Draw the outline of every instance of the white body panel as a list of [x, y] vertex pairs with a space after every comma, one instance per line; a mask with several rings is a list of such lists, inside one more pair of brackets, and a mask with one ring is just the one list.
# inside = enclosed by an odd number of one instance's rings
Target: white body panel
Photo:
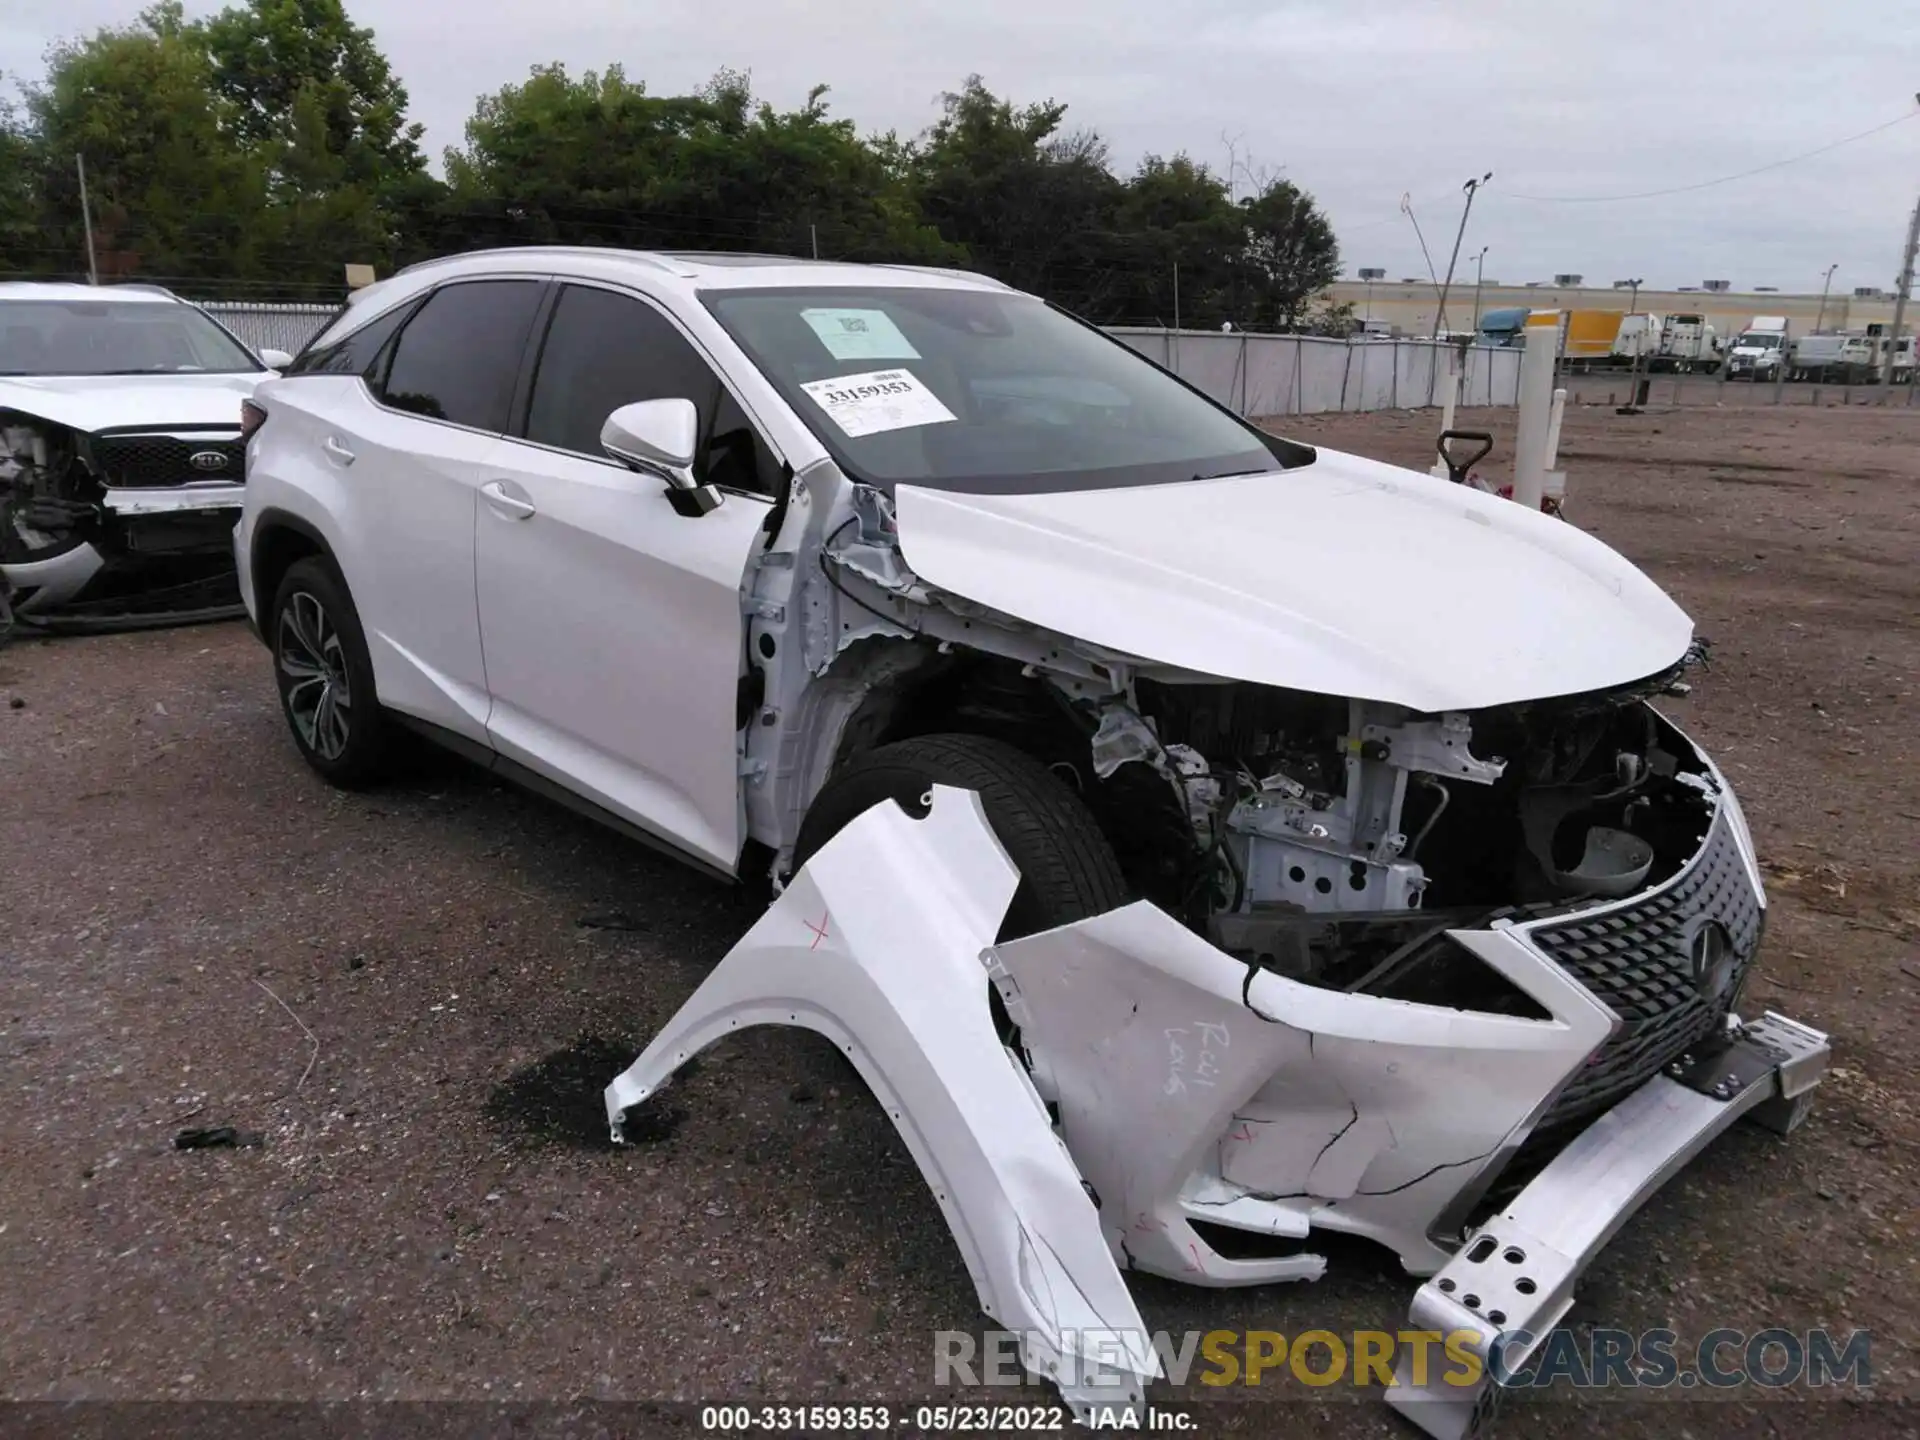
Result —
[[272, 372], [243, 374], [166, 373], [132, 376], [0, 376], [0, 410], [15, 410], [84, 432], [113, 428], [166, 430], [170, 427], [224, 426], [239, 429], [241, 404]]
[[[940, 1205], [988, 1316], [1023, 1336], [1023, 1361], [1034, 1372], [1062, 1374], [1066, 1398], [1079, 1404], [1137, 1404], [1158, 1368], [1140, 1316], [1104, 1240], [1095, 1208], [1032, 1087], [999, 1040], [989, 1011], [984, 960], [1017, 884], [1017, 873], [994, 838], [974, 794], [936, 786], [930, 815], [916, 822], [891, 803], [867, 812], [819, 851], [626, 1072], [607, 1086], [606, 1103], [617, 1140], [627, 1111], [655, 1094], [689, 1058], [725, 1035], [759, 1024], [795, 1025], [823, 1034], [845, 1052], [892, 1118]], [[1093, 1331], [1118, 1337], [1113, 1353], [1087, 1354], [1078, 1348]]]
[[[1322, 449], [1314, 464], [1285, 473], [1121, 490], [1018, 496], [965, 495], [900, 486], [896, 498], [902, 550], [913, 571], [931, 583], [1038, 625], [1158, 662], [1225, 678], [1400, 704], [1428, 713], [1580, 692], [1639, 679], [1676, 661], [1689, 644], [1693, 624], [1680, 608], [1616, 551], [1574, 527], [1490, 495], [1359, 457]], [[1370, 584], [1368, 575], [1394, 575], [1393, 585]]]
[[997, 947], [1010, 987], [1002, 997], [1032, 1056], [1040, 1092], [1059, 1105], [1061, 1134], [1102, 1203], [1101, 1220], [1110, 1245], [1135, 1268], [1206, 1286], [1318, 1277], [1326, 1262], [1313, 1253], [1260, 1261], [1222, 1257], [1191, 1226], [1193, 1219], [1265, 1234], [1305, 1237], [1311, 1226], [1365, 1235], [1395, 1249], [1410, 1272], [1429, 1273], [1446, 1259], [1426, 1235], [1435, 1218], [1488, 1158], [1611, 1032], [1612, 1012], [1550, 962], [1504, 932], [1462, 932], [1461, 939], [1554, 1016], [1536, 1021], [1327, 990], [1260, 971], [1248, 987], [1248, 969], [1149, 903], [1138, 902], [1087, 921]]
[[[276, 417], [250, 444], [248, 516], [270, 507], [287, 510], [312, 524], [327, 539], [360, 614], [382, 704], [484, 744], [488, 703], [475, 594], [474, 538], [478, 487], [492, 474], [485, 462], [506, 447], [497, 437], [384, 409], [374, 402], [358, 378], [316, 376], [271, 381], [260, 393]], [[255, 596], [256, 617], [273, 597]]]
[[766, 521], [771, 502], [736, 495], [698, 519], [676, 514], [660, 481], [621, 466], [532, 445], [503, 441], [491, 457], [480, 499], [476, 543], [478, 604], [487, 682], [493, 700], [487, 734], [499, 752], [731, 873], [743, 842], [736, 733], [736, 686], [744, 667], [740, 588], [750, 551]]

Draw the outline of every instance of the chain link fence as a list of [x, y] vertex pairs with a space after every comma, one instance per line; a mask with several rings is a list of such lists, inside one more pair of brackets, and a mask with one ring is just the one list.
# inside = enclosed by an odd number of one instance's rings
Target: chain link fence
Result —
[[201, 302], [201, 307], [256, 352], [265, 349], [278, 349], [296, 355], [341, 307], [335, 305], [238, 301]]

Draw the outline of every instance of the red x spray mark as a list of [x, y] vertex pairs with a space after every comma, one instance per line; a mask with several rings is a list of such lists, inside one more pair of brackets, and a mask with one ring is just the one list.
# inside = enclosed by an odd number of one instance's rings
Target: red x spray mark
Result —
[[817, 926], [810, 922], [803, 922], [808, 929], [814, 933], [814, 939], [809, 947], [810, 952], [816, 949], [822, 940], [829, 938], [829, 925], [830, 915], [828, 911], [823, 911], [822, 920]]

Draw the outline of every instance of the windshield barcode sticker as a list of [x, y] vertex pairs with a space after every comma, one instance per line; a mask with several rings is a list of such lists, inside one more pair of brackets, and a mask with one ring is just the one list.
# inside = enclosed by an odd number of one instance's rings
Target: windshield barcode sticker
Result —
[[933, 424], [954, 422], [957, 417], [909, 370], [899, 369], [870, 372], [803, 383], [801, 387], [847, 436], [854, 437]]
[[836, 360], [909, 360], [922, 358], [885, 311], [876, 309], [845, 309], [812, 308], [801, 311], [801, 317]]

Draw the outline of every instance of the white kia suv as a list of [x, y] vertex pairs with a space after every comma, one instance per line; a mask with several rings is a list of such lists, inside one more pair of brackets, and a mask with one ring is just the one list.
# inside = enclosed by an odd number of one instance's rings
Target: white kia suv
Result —
[[0, 282], [0, 609], [10, 592], [22, 617], [76, 621], [90, 613], [118, 619], [145, 603], [177, 600], [209, 588], [224, 590], [231, 609], [230, 538], [242, 497], [241, 401], [289, 357], [275, 350], [256, 354], [200, 308], [157, 286], [127, 283], [104, 286]]
[[[796, 886], [808, 860], [889, 802], [923, 816], [939, 790], [970, 791], [1019, 879], [998, 938], [1081, 933], [1068, 970], [1113, 956], [1115, 911], [1176, 921], [1182, 941], [1135, 927], [1137, 964], [1167, 967], [1235, 1013], [1183, 1042], [1192, 1016], [1132, 1005], [1169, 1087], [1209, 1098], [1143, 1145], [1111, 1136], [1078, 1160], [1117, 1259], [1175, 1277], [1232, 1285], [1320, 1273], [1304, 1242], [1323, 1229], [1371, 1236], [1452, 1296], [1452, 1255], [1490, 1193], [1550, 1155], [1573, 1155], [1529, 1213], [1581, 1222], [1550, 1242], [1565, 1271], [1499, 1312], [1539, 1322], [1625, 1214], [1748, 1103], [1716, 1093], [1766, 909], [1750, 833], [1724, 776], [1656, 708], [1697, 652], [1689, 618], [1626, 559], [1575, 526], [1468, 487], [1266, 434], [1108, 336], [1042, 301], [971, 274], [747, 256], [527, 247], [431, 261], [365, 290], [251, 403], [238, 569], [300, 754], [331, 782], [360, 785], [379, 775], [399, 727], [418, 731], [711, 872]], [[1226, 1093], [1224, 1036], [1281, 1022], [1275, 1003], [1323, 1038]], [[884, 1005], [840, 1022], [785, 1000], [750, 1013], [835, 1032], [864, 1067], [901, 1034]], [[1111, 1040], [1079, 1036], [1071, 1056], [1024, 1051], [1040, 1094]], [[923, 1139], [946, 1121], [902, 1112], [932, 1092], [895, 1078], [895, 1118]], [[1173, 1157], [1149, 1184], [1112, 1171], [1165, 1139]], [[970, 982], [1016, 1040], [1015, 1005], [981, 968]], [[822, 908], [801, 953], [853, 943]], [[1594, 1117], [1638, 1102], [1626, 1144]], [[975, 1214], [968, 1240], [1026, 1231]], [[1049, 1097], [1071, 1118], [1099, 1088]], [[960, 1042], [926, 1032], [918, 1065]], [[1685, 1114], [1650, 1086], [1695, 1096]]]

